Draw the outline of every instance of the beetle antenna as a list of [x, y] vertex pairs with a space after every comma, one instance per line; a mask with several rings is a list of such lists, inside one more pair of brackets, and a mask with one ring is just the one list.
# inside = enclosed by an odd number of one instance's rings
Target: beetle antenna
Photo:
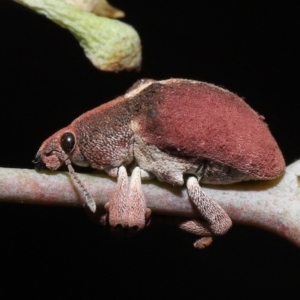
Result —
[[95, 201], [88, 191], [84, 185], [78, 177], [73, 168], [69, 159], [68, 158], [65, 162], [66, 166], [67, 165], [69, 173], [72, 175], [74, 180], [75, 180], [82, 190], [84, 194], [86, 202], [87, 205], [92, 212], [95, 213], [96, 209], [96, 205]]

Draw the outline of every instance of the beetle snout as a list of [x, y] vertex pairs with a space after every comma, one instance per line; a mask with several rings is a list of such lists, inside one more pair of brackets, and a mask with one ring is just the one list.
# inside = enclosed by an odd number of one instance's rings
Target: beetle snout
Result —
[[34, 160], [33, 161], [34, 165], [35, 163], [35, 170], [41, 170], [46, 168], [46, 166], [43, 160], [42, 159], [40, 152], [40, 150], [36, 155]]

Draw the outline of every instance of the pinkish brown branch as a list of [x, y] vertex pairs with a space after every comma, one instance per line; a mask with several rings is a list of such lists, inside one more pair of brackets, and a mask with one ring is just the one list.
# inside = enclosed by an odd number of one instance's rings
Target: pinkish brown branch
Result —
[[[287, 167], [284, 177], [277, 180], [269, 181], [246, 182], [232, 185], [212, 186], [207, 186], [203, 188], [206, 193], [214, 198], [226, 211], [235, 223], [248, 224], [269, 230], [289, 240], [300, 247], [300, 191], [297, 177], [300, 173], [300, 160]], [[57, 205], [79, 207], [84, 205], [84, 198], [78, 188], [73, 182], [68, 173], [56, 172], [37, 172], [33, 170], [0, 168], [0, 201], [4, 202], [49, 205]], [[148, 206], [155, 213], [189, 217], [193, 217], [197, 215], [188, 199], [186, 189], [168, 185], [154, 180], [143, 182], [143, 189]], [[80, 173], [80, 178], [96, 201], [97, 205], [102, 206], [108, 201], [109, 195], [115, 186], [115, 181], [104, 174], [85, 175]]]

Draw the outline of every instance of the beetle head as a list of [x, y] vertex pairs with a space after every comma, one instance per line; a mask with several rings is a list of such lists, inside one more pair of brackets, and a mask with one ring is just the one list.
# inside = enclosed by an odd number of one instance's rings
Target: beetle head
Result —
[[88, 162], [86, 161], [84, 157], [81, 153], [79, 148], [77, 144], [76, 135], [75, 131], [68, 127], [60, 130], [43, 142], [36, 156], [34, 161], [36, 170], [40, 170], [45, 167], [51, 170], [57, 170], [65, 163], [69, 171], [75, 180], [81, 188], [85, 196], [87, 205], [91, 209], [92, 213], [96, 211], [96, 205], [94, 200], [76, 174], [71, 164], [71, 160], [78, 165], [84, 166], [88, 166]]
[[67, 127], [60, 130], [43, 142], [36, 156], [34, 161], [36, 170], [40, 170], [45, 167], [51, 170], [56, 170], [60, 168], [64, 163], [68, 165], [71, 161], [76, 164], [80, 166], [88, 166], [88, 163], [82, 154], [78, 145], [75, 131], [72, 129]]
[[75, 136], [73, 132], [66, 129], [60, 130], [43, 142], [36, 156], [34, 161], [36, 170], [40, 170], [45, 167], [51, 170], [56, 170], [60, 168], [66, 161], [69, 157], [69, 152], [70, 154], [75, 146]]

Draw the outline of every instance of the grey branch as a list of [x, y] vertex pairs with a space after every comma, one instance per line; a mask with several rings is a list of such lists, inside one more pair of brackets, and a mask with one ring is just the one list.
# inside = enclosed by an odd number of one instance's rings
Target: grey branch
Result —
[[[258, 181], [246, 182], [232, 185], [208, 186], [203, 187], [205, 192], [216, 200], [226, 211], [235, 223], [253, 225], [273, 232], [289, 240], [300, 247], [300, 192], [298, 178], [300, 171], [300, 160], [287, 167], [284, 177], [271, 181]], [[58, 205], [76, 207], [82, 207], [84, 203], [84, 198], [81, 191], [73, 181], [69, 173], [59, 172], [37, 172], [33, 170], [0, 168], [0, 201], [4, 202], [46, 205]], [[148, 206], [154, 213], [190, 217], [197, 217], [197, 213], [189, 201], [185, 188], [177, 187], [151, 180], [143, 182], [143, 189]], [[95, 199], [98, 206], [103, 206], [108, 200], [109, 196], [116, 184], [115, 180], [103, 174], [96, 173], [91, 175], [81, 174], [77, 175]]]

